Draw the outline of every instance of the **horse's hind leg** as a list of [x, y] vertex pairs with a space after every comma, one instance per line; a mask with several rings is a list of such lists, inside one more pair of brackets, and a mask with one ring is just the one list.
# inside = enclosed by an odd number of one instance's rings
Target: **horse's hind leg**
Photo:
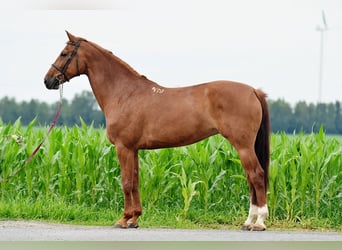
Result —
[[245, 130], [236, 128], [233, 133], [229, 132], [227, 134], [221, 133], [223, 135], [230, 141], [237, 151], [239, 155], [241, 162], [242, 166], [244, 169], [250, 189], [250, 206], [249, 213], [248, 217], [244, 223], [242, 229], [245, 230], [262, 231], [266, 229], [264, 221], [268, 215], [267, 203], [266, 198], [266, 185], [264, 175], [264, 171], [260, 164], [258, 159], [254, 148], [255, 138], [252, 132]]
[[260, 165], [260, 164], [255, 153], [254, 148], [237, 148], [240, 158], [240, 159], [246, 173], [248, 183], [250, 187], [250, 204], [249, 215], [242, 228], [244, 230], [262, 231], [266, 229], [264, 221], [268, 215], [268, 212], [266, 196], [266, 189], [264, 177], [264, 171]]

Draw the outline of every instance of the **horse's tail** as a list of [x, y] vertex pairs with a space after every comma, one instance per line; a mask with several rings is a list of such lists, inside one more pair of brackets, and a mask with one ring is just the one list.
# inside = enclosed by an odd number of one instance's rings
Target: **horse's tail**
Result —
[[266, 192], [269, 180], [269, 172], [270, 150], [270, 118], [268, 106], [266, 99], [266, 95], [263, 91], [259, 90], [255, 90], [255, 93], [260, 102], [262, 109], [262, 118], [260, 126], [257, 135], [254, 147], [258, 159], [264, 171], [264, 175], [265, 191]]

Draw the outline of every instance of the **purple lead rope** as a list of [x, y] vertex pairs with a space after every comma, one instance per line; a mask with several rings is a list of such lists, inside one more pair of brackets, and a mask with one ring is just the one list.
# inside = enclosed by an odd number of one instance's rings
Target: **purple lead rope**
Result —
[[17, 171], [14, 174], [10, 175], [3, 179], [0, 176], [0, 183], [6, 181], [10, 179], [21, 172], [30, 162], [39, 150], [55, 126], [59, 117], [61, 111], [62, 105], [63, 87], [62, 83], [60, 86], [60, 101], [57, 112], [56, 113], [48, 131], [43, 139], [33, 152], [31, 154], [25, 162], [25, 164]]

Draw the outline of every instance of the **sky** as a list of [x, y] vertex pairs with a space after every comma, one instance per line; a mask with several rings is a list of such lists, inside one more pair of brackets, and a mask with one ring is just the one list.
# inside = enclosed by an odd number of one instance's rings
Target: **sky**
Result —
[[[11, 1], [2, 1], [0, 13], [0, 99], [5, 96], [14, 97], [18, 101], [35, 99], [51, 103], [59, 101], [59, 92], [46, 89], [43, 83], [44, 76], [63, 48], [67, 39], [65, 30], [94, 42], [111, 51], [125, 61], [140, 73], [163, 86], [172, 87], [186, 86], [216, 80], [226, 79], [245, 83], [264, 90], [272, 100], [281, 98], [293, 104], [299, 101], [316, 103], [319, 98], [319, 73], [321, 32], [317, 31], [317, 26], [323, 27], [322, 10], [324, 10], [328, 29], [324, 34], [324, 43], [321, 101], [326, 102], [342, 101], [342, 1], [338, 0], [173, 0], [166, 1], [150, 0], [96, 0], [61, 0], [57, 1], [23, 0]], [[91, 88], [86, 76], [80, 76], [64, 84], [64, 97], [71, 100], [73, 96]]]

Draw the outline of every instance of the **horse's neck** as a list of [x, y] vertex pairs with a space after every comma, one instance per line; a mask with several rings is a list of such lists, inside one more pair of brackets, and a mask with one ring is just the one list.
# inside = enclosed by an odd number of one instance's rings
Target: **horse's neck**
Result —
[[102, 53], [99, 51], [95, 51], [95, 53], [91, 55], [88, 65], [87, 75], [95, 96], [102, 110], [106, 113], [106, 109], [112, 106], [112, 104], [121, 100], [125, 100], [125, 97], [132, 96], [132, 93], [138, 94], [140, 90], [142, 94], [144, 88], [150, 88], [158, 85], [148, 80], [144, 77], [135, 72], [132, 68], [115, 56], [108, 54]]

